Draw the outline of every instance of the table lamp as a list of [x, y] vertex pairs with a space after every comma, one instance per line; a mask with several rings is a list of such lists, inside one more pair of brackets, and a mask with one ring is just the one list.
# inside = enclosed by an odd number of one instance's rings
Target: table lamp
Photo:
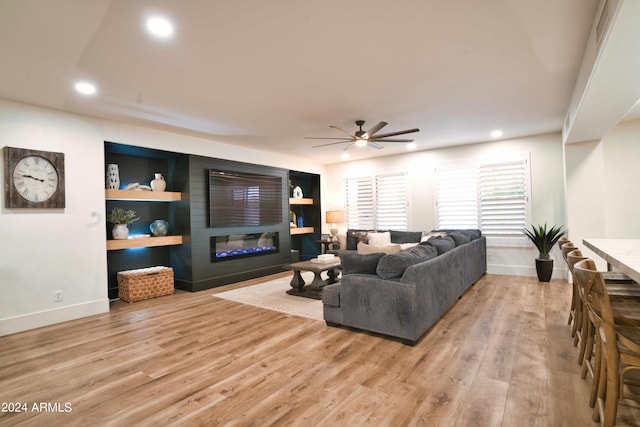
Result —
[[341, 223], [344, 222], [344, 212], [340, 210], [333, 211], [326, 211], [326, 222], [330, 225], [330, 230], [331, 236], [330, 234], [329, 240], [333, 241], [337, 240], [338, 228], [337, 223]]

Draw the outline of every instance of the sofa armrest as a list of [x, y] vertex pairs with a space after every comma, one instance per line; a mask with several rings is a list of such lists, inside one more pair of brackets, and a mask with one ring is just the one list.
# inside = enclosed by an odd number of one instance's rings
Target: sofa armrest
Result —
[[375, 275], [363, 274], [351, 274], [343, 276], [341, 283], [341, 304], [344, 324], [350, 326], [384, 334], [412, 340], [417, 339], [415, 324], [416, 300], [415, 284], [382, 279]]

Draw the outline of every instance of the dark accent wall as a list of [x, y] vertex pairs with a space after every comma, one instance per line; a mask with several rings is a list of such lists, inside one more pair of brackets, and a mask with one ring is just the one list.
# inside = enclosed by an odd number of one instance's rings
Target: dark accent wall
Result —
[[[176, 287], [190, 291], [197, 291], [266, 275], [282, 271], [282, 266], [290, 262], [291, 245], [289, 236], [288, 203], [282, 203], [282, 221], [277, 225], [240, 227], [216, 228], [209, 227], [209, 169], [215, 169], [282, 177], [282, 200], [288, 200], [288, 170], [252, 164], [198, 156], [189, 156], [188, 175], [188, 208], [184, 212], [179, 210], [174, 214], [177, 228], [189, 228], [189, 233], [184, 232], [184, 242], [172, 252], [171, 264], [174, 268]], [[277, 230], [280, 234], [280, 252], [247, 259], [232, 260], [221, 263], [213, 263], [210, 259], [210, 236], [230, 234], [258, 233]]]

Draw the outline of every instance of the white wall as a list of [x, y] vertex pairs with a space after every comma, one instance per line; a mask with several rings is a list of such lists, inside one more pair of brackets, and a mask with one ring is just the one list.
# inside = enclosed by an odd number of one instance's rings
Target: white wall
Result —
[[[324, 174], [323, 166], [301, 158], [242, 148], [184, 134], [106, 121], [39, 108], [0, 99], [0, 145], [60, 152], [65, 153], [66, 208], [60, 210], [32, 209], [6, 209], [2, 200], [0, 213], [0, 336], [20, 331], [108, 311], [106, 249], [104, 230], [105, 206], [104, 141], [114, 142], [267, 165], [289, 169], [291, 165], [296, 165], [296, 170]], [[54, 293], [57, 289], [62, 291], [63, 301], [54, 303]], [[4, 183], [4, 159], [1, 160], [0, 174]]]
[[[450, 148], [430, 150], [368, 160], [339, 163], [327, 167], [327, 186], [331, 191], [324, 197], [328, 209], [342, 208], [345, 202], [342, 179], [353, 174], [391, 170], [407, 170], [410, 178], [410, 230], [428, 230], [436, 228], [434, 192], [434, 174], [436, 165], [446, 161], [480, 158], [498, 158], [515, 154], [530, 153], [532, 181], [531, 189], [532, 223], [566, 224], [564, 186], [563, 147], [560, 133], [555, 133], [508, 140], [482, 143]], [[538, 253], [532, 246], [522, 248], [488, 247], [488, 273], [532, 276], [536, 276], [534, 260]], [[556, 259], [554, 277], [566, 277], [566, 266], [558, 250], [554, 249], [552, 256]], [[340, 231], [345, 232], [345, 224]]]
[[599, 269], [606, 269], [606, 263], [582, 244], [583, 238], [640, 238], [640, 198], [640, 180], [638, 176], [638, 166], [640, 159], [640, 120], [620, 123], [601, 140], [566, 145], [565, 150], [566, 163], [567, 203], [568, 222], [570, 226], [570, 239], [587, 255], [597, 261]]

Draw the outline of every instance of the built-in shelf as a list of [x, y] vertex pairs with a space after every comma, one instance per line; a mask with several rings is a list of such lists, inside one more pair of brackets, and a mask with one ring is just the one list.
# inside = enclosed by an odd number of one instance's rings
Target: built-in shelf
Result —
[[314, 203], [314, 199], [312, 198], [290, 198], [289, 201], [290, 205], [313, 205]]
[[314, 227], [301, 227], [297, 228], [290, 228], [290, 234], [292, 235], [305, 234], [314, 233], [315, 230]]
[[142, 201], [155, 201], [164, 202], [178, 201], [182, 200], [182, 193], [178, 192], [160, 192], [148, 191], [126, 190], [112, 190], [108, 189], [104, 191], [106, 200], [119, 200]]
[[164, 246], [177, 245], [182, 244], [183, 239], [182, 236], [164, 236], [160, 237], [151, 237], [116, 240], [107, 240], [107, 250], [117, 250], [133, 248]]

